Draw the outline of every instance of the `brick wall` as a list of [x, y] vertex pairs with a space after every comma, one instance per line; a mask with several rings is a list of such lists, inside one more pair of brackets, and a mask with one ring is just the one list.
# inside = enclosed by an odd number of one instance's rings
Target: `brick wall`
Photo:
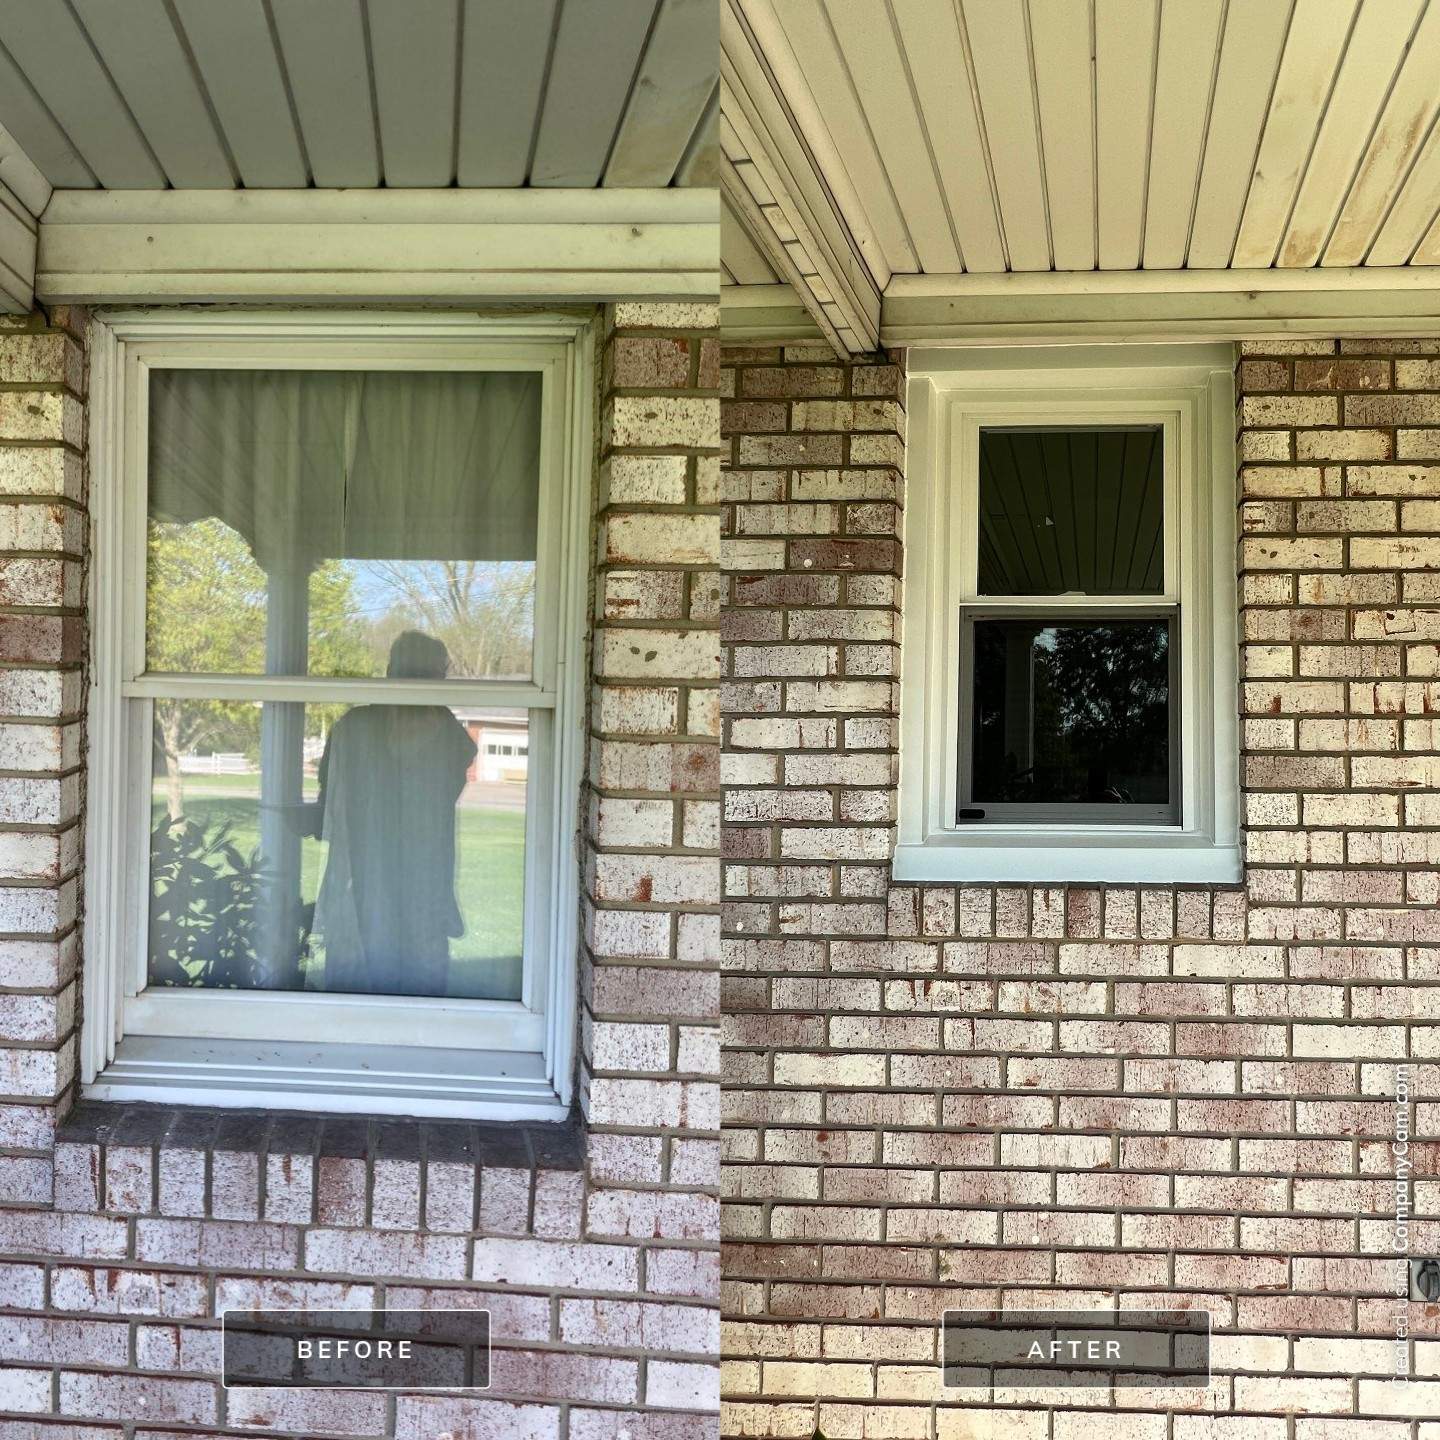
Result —
[[[717, 312], [714, 306], [645, 304], [613, 306], [603, 334], [589, 767], [576, 860], [584, 872], [580, 991], [582, 1120], [569, 1127], [424, 1124], [148, 1106], [70, 1106], [75, 1094], [84, 637], [82, 587], [85, 548], [83, 315], [0, 322], [0, 1026], [0, 1429], [2, 1440], [170, 1440], [264, 1433], [469, 1440], [684, 1440], [713, 1428], [717, 1342], [718, 878]], [[382, 1301], [394, 1307], [489, 1307], [494, 1315], [495, 1385], [486, 1396], [223, 1389], [217, 1384], [219, 1306], [356, 1307]]]
[[[1246, 882], [1243, 887], [893, 886], [886, 862], [895, 806], [903, 384], [894, 363], [840, 364], [821, 347], [726, 351], [724, 826], [723, 1434], [1002, 1440], [1436, 1440], [1440, 1410], [1440, 1305], [1410, 1305], [1415, 1384], [1392, 1386], [1395, 1061], [1411, 1056], [1414, 1254], [1440, 1252], [1440, 1033], [1436, 781], [1440, 774], [1440, 501], [1440, 342], [1246, 344], [1239, 377]], [[1110, 1304], [1118, 1294], [1133, 1304], [1194, 1304], [1214, 1313], [1216, 1388], [1207, 1402], [1121, 1392], [1103, 1422], [1092, 1413], [1109, 1395], [942, 1394], [937, 1359], [938, 1316], [945, 1307]]]
[[77, 1075], [79, 869], [81, 848], [84, 617], [82, 608], [88, 540], [85, 509], [84, 436], [85, 359], [83, 314], [65, 311], [47, 325], [41, 317], [0, 317], [0, 796], [0, 1046], [0, 1093], [10, 1102], [0, 1108], [0, 1194], [13, 1203], [46, 1203], [51, 1195], [49, 1158], [58, 1101], [70, 1093]]

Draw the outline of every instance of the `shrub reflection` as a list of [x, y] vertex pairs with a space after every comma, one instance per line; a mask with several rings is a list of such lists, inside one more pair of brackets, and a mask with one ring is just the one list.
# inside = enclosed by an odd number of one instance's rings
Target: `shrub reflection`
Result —
[[974, 626], [974, 771], [972, 793], [975, 802], [1053, 804], [1167, 804], [1170, 798], [1170, 626], [1166, 620], [1066, 621], [1008, 619], [977, 621]]

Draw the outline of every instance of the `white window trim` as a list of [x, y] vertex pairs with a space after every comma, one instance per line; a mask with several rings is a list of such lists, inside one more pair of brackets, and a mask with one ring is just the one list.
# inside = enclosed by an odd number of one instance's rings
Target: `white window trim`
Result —
[[[583, 717], [593, 419], [593, 326], [574, 315], [477, 316], [448, 313], [119, 311], [98, 313], [91, 329], [90, 460], [92, 535], [86, 926], [81, 1076], [87, 1095], [112, 1100], [174, 1100], [213, 1105], [317, 1106], [339, 1111], [524, 1119], [559, 1118], [571, 1105], [575, 1054], [579, 880], [576, 839], [584, 744]], [[551, 754], [536, 765], [530, 791], [531, 823], [544, 826], [548, 844], [526, 846], [526, 991], [520, 1002], [272, 993], [192, 992], [144, 995], [147, 842], [139, 830], [148, 778], [132, 700], [194, 690], [195, 682], [144, 674], [144, 433], [147, 366], [192, 365], [418, 369], [534, 369], [546, 374], [540, 550], [551, 580], [537, 588], [535, 667], [530, 682], [438, 682], [433, 701], [548, 711]], [[365, 680], [206, 679], [207, 692], [290, 700], [299, 692], [358, 703], [385, 699], [384, 687]]]
[[[899, 819], [892, 877], [901, 882], [1235, 883], [1240, 880], [1235, 553], [1235, 486], [1232, 346], [1208, 344], [911, 351], [908, 360], [908, 449], [901, 697]], [[1180, 603], [1181, 811], [1179, 825], [961, 824], [955, 814], [959, 760], [960, 612], [973, 601], [978, 437], [982, 424], [1136, 423], [1166, 425], [1166, 600]], [[1045, 597], [1058, 608], [1085, 605], [1086, 597]], [[1136, 606], [1155, 605], [1155, 597], [1135, 597]]]

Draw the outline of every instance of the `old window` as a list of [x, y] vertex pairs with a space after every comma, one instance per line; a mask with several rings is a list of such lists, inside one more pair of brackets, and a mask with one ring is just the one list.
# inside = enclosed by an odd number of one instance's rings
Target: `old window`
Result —
[[1233, 475], [1229, 353], [1226, 347], [1119, 347], [1103, 352], [953, 352], [911, 357], [911, 450], [908, 479], [901, 815], [895, 874], [903, 879], [1234, 881], [1239, 874], [1235, 811], [1235, 657], [1233, 641]]
[[578, 754], [575, 650], [583, 627], [579, 490], [583, 441], [575, 415], [583, 331], [571, 322], [495, 324], [438, 320], [376, 326], [295, 320], [212, 318], [117, 321], [103, 369], [113, 369], [111, 432], [123, 458], [97, 486], [98, 609], [113, 621], [98, 645], [97, 743], [109, 746], [114, 766], [95, 764], [106, 861], [93, 864], [91, 962], [100, 961], [85, 1057], [93, 1094], [144, 1099], [170, 1084], [220, 1103], [312, 1103], [317, 1088], [356, 1108], [542, 1116], [568, 1100], [574, 933], [573, 833]]

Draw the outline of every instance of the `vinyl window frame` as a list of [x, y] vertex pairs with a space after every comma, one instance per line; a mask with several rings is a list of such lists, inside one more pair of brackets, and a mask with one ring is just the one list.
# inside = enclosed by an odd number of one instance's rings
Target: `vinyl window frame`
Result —
[[[1240, 879], [1235, 556], [1236, 523], [1233, 346], [1206, 344], [917, 350], [909, 353], [907, 482], [898, 822], [892, 874], [896, 881], [1237, 883]], [[961, 630], [966, 617], [1015, 613], [1142, 615], [1173, 607], [1176, 613], [1179, 816], [1177, 823], [1100, 822], [1057, 817], [960, 822], [963, 735], [970, 724], [971, 693], [963, 688]], [[980, 431], [997, 426], [1095, 426], [1161, 424], [1165, 470], [1165, 586], [1162, 595], [1106, 596], [979, 596], [977, 590]]]
[[[579, 882], [576, 839], [581, 778], [594, 388], [594, 333], [589, 318], [570, 315], [487, 316], [382, 312], [225, 312], [101, 311], [92, 329], [91, 414], [92, 634], [86, 899], [85, 1017], [80, 1054], [82, 1085], [94, 1098], [310, 1108], [501, 1119], [558, 1119], [571, 1104], [575, 1052]], [[168, 676], [145, 670], [146, 462], [149, 370], [173, 367], [258, 369], [531, 370], [543, 376], [541, 462], [533, 664], [530, 680], [430, 682], [282, 676]], [[149, 701], [162, 696], [356, 703], [395, 702], [402, 686], [405, 704], [483, 705], [529, 712], [534, 756], [527, 796], [524, 989], [519, 1001], [274, 992], [176, 991], [147, 985]]]

